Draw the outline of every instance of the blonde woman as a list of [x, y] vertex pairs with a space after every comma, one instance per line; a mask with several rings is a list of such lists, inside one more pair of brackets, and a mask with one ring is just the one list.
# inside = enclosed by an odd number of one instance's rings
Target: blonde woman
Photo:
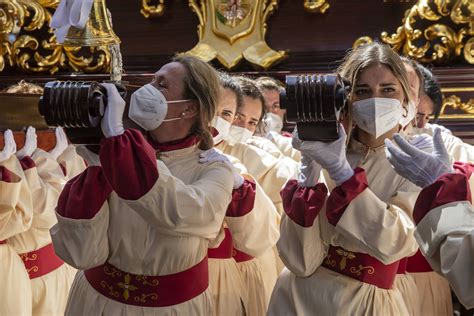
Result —
[[209, 283], [207, 254], [209, 241], [217, 237], [230, 201], [234, 182], [232, 169], [224, 162], [199, 163], [200, 153], [213, 147], [210, 123], [214, 117], [218, 99], [219, 83], [216, 71], [209, 65], [194, 57], [180, 57], [165, 65], [156, 73], [153, 81], [133, 93], [128, 116], [147, 131], [149, 143], [141, 133], [134, 129], [124, 130], [122, 119], [125, 103], [114, 86], [107, 84], [108, 104], [101, 124], [104, 135], [99, 155], [100, 163], [91, 163], [85, 171], [68, 182], [60, 197], [57, 209], [58, 224], [50, 230], [56, 251], [63, 260], [81, 270], [75, 277], [65, 314], [110, 315], [132, 314], [137, 315], [207, 315], [213, 312]]
[[[400, 130], [410, 99], [406, 73], [399, 56], [388, 47], [377, 43], [356, 49], [348, 54], [338, 72], [352, 83], [349, 106], [349, 114], [344, 123], [348, 128], [349, 141], [346, 147], [346, 134], [341, 124], [339, 140], [329, 143], [301, 141], [295, 133], [294, 146], [302, 152], [301, 178], [288, 183], [282, 192], [285, 214], [282, 219], [281, 236], [277, 245], [282, 259], [288, 268], [280, 276], [274, 291], [270, 305], [269, 315], [299, 315], [315, 313], [337, 315], [409, 315], [408, 311], [400, 293], [393, 285], [399, 264], [399, 260], [415, 253], [417, 246], [414, 236], [414, 226], [410, 218], [414, 201], [418, 192], [417, 187], [395, 173], [386, 158], [384, 151], [384, 140]], [[328, 186], [318, 182], [322, 168], [327, 175]]]

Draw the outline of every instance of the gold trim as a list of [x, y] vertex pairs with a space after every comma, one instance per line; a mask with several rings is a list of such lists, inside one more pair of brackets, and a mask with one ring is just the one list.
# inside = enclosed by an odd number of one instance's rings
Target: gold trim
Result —
[[441, 88], [441, 92], [474, 92], [474, 87], [462, 87], [456, 88], [456, 87], [454, 88]]

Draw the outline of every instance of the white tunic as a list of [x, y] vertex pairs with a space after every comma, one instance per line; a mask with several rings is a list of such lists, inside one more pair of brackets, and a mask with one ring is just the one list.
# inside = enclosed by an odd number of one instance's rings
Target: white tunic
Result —
[[[472, 174], [468, 180], [446, 182], [440, 187], [449, 186], [452, 190], [434, 190], [425, 195], [423, 193], [431, 188], [426, 188], [420, 195], [420, 199], [429, 202], [434, 206], [422, 211], [427, 211], [418, 223], [415, 235], [418, 241], [421, 250], [433, 269], [448, 279], [451, 286], [462, 304], [468, 309], [474, 307], [474, 210], [472, 206], [472, 196], [460, 192], [470, 192], [462, 188], [469, 187], [472, 194], [474, 187], [474, 178]], [[442, 205], [438, 205], [437, 201], [429, 198], [437, 193], [437, 199], [443, 199]], [[455, 176], [459, 179], [460, 175]]]
[[0, 315], [31, 315], [32, 311], [32, 295], [30, 281], [29, 277], [22, 260], [10, 244], [8, 239], [28, 230], [31, 225], [33, 217], [33, 208], [31, 194], [26, 181], [26, 177], [17, 158], [14, 155], [7, 160], [0, 162], [0, 167], [3, 167], [2, 173], [6, 173], [5, 168], [12, 175], [12, 179], [5, 181], [5, 174], [0, 179], [0, 241], [6, 240], [6, 244], [0, 244], [0, 274], [2, 281], [2, 290], [0, 290]]
[[[269, 315], [302, 315], [311, 314], [316, 311], [322, 315], [372, 314], [377, 315], [407, 315], [408, 311], [399, 291], [395, 289], [387, 290], [345, 276], [321, 266], [326, 256], [329, 245], [339, 246], [350, 252], [366, 253], [387, 265], [415, 253], [417, 246], [414, 236], [414, 226], [409, 216], [411, 210], [406, 203], [399, 203], [397, 197], [418, 194], [408, 189], [410, 185], [393, 171], [383, 153], [383, 148], [364, 156], [359, 148], [348, 150], [348, 158], [352, 165], [358, 165], [366, 170], [369, 187], [358, 194], [349, 204], [334, 227], [327, 219], [328, 204], [320, 205], [321, 211], [312, 222], [297, 223], [287, 215], [282, 216], [281, 237], [277, 245], [283, 260], [290, 271], [286, 270], [281, 274], [273, 293], [269, 311]], [[328, 186], [331, 190], [334, 185], [329, 180]]]
[[[110, 194], [99, 191], [105, 189], [107, 182], [114, 182], [111, 177], [102, 187], [96, 185], [81, 194], [86, 196], [92, 194], [107, 194], [94, 214], [87, 213], [92, 209], [79, 209], [75, 216], [87, 214], [93, 218], [77, 219], [65, 217], [57, 213], [58, 223], [50, 230], [57, 254], [77, 269], [88, 269], [107, 262], [123, 271], [139, 275], [159, 276], [177, 273], [188, 269], [199, 263], [206, 257], [209, 241], [215, 238], [221, 228], [227, 206], [230, 202], [233, 182], [232, 171], [225, 163], [217, 162], [203, 164], [199, 163], [199, 155], [202, 151], [195, 145], [159, 153], [159, 161], [150, 156], [151, 149], [138, 132], [133, 130], [126, 130], [124, 134], [106, 140], [106, 150], [102, 143], [101, 166], [91, 166], [85, 171], [95, 173], [93, 178], [98, 181], [105, 176], [106, 167], [113, 171], [116, 167], [116, 175], [128, 173], [135, 176], [128, 176], [124, 182], [117, 177]], [[212, 301], [209, 289], [190, 300], [173, 306], [152, 308], [123, 304], [105, 297], [97, 293], [86, 280], [83, 272], [79, 272], [72, 287], [66, 313], [73, 315], [122, 315], [126, 314], [141, 315], [190, 315], [201, 314], [206, 315], [212, 313]], [[125, 199], [118, 196], [117, 189], [124, 197], [127, 193], [127, 184], [132, 191], [138, 179], [148, 179], [151, 189], [136, 199]], [[154, 164], [158, 171], [158, 178], [150, 176], [150, 168]], [[110, 149], [109, 155], [114, 155], [114, 159], [105, 156]]]
[[[9, 240], [9, 244], [13, 246], [18, 254], [25, 254], [51, 244], [51, 238], [49, 230], [57, 221], [54, 210], [57, 204], [60, 193], [66, 181], [60, 166], [49, 153], [45, 152], [40, 149], [36, 149], [32, 156], [35, 166], [24, 171], [28, 185], [30, 189], [33, 201], [33, 220], [30, 229], [27, 231], [16, 235]], [[33, 296], [33, 315], [63, 315], [69, 294], [69, 290], [75, 275], [76, 270], [64, 263], [62, 266], [40, 277], [31, 279], [31, 285]], [[42, 260], [48, 260], [48, 258], [39, 258]]]

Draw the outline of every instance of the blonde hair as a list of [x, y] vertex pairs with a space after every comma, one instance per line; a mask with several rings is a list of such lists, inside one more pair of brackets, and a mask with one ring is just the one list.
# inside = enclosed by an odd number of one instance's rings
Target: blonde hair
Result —
[[[402, 60], [398, 54], [387, 45], [386, 45], [375, 42], [373, 43], [357, 47], [348, 53], [344, 58], [342, 64], [338, 67], [338, 72], [344, 79], [349, 81], [351, 85], [351, 96], [353, 96], [356, 83], [362, 70], [375, 65], [383, 65], [389, 68], [393, 74], [399, 81], [403, 90], [406, 104], [411, 101], [411, 95], [406, 71]], [[351, 110], [350, 107], [346, 117], [349, 121], [349, 128], [352, 128], [352, 121]], [[350, 131], [348, 131], [349, 136]]]
[[186, 70], [186, 74], [184, 78], [184, 98], [197, 99], [199, 103], [199, 115], [192, 129], [193, 133], [200, 137], [199, 149], [206, 150], [212, 148], [214, 145], [211, 130], [211, 123], [216, 113], [217, 109], [220, 87], [219, 79], [217, 71], [211, 66], [205, 62], [195, 57], [182, 55], [174, 58], [173, 61], [178, 62], [184, 66]]

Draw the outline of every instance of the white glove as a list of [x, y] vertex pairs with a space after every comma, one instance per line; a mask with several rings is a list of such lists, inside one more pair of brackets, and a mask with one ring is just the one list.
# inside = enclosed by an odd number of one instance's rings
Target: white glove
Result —
[[68, 142], [67, 137], [64, 131], [61, 127], [59, 127], [55, 129], [56, 143], [55, 147], [48, 152], [56, 159], [62, 154], [67, 147], [68, 146]]
[[0, 162], [8, 160], [11, 156], [15, 154], [16, 150], [16, 144], [13, 135], [12, 131], [8, 129], [3, 133], [4, 139], [4, 147], [2, 151], [0, 151]]
[[424, 133], [422, 134], [418, 134], [414, 135], [409, 139], [409, 143], [419, 149], [426, 152], [432, 152], [434, 147], [433, 142], [433, 138], [429, 135]]
[[276, 143], [276, 140], [277, 142], [279, 136], [281, 136], [280, 134], [274, 131], [271, 131], [267, 133], [265, 137], [269, 140], [274, 143]]
[[301, 186], [306, 187], [314, 187], [318, 183], [320, 175], [322, 168], [319, 164], [306, 155], [304, 153], [301, 158], [300, 167], [300, 172], [298, 182]]
[[37, 138], [36, 131], [34, 127], [31, 126], [27, 128], [25, 139], [25, 143], [22, 149], [21, 149], [16, 152], [16, 156], [20, 159], [24, 158], [26, 156], [31, 156], [34, 151], [37, 147]]
[[400, 148], [396, 148], [390, 140], [385, 140], [387, 158], [397, 173], [410, 181], [423, 188], [428, 186], [434, 182], [442, 175], [446, 173], [452, 173], [453, 169], [450, 159], [441, 137], [441, 130], [436, 128], [433, 138], [433, 153], [428, 153], [424, 152], [411, 145], [398, 134], [394, 135], [393, 140]]
[[106, 138], [117, 136], [123, 134], [124, 130], [122, 117], [124, 112], [126, 103], [120, 95], [115, 85], [110, 83], [102, 83], [102, 85], [107, 91], [107, 104], [104, 115], [102, 119], [101, 124], [102, 131]]
[[328, 171], [329, 175], [336, 183], [336, 185], [340, 185], [354, 175], [354, 171], [350, 166], [346, 158], [346, 146], [345, 144], [347, 136], [342, 125], [339, 125], [340, 134], [338, 139], [332, 142], [328, 143], [317, 141], [303, 141], [298, 138], [298, 133], [296, 127], [293, 133], [292, 145], [295, 149], [300, 150], [302, 154], [307, 156], [316, 162]]
[[242, 176], [236, 171], [231, 162], [225, 155], [213, 148], [210, 149], [201, 153], [200, 154], [200, 158], [199, 162], [201, 163], [216, 162], [222, 162], [227, 164], [233, 169], [234, 184], [233, 188], [236, 189], [240, 188], [243, 184], [245, 180], [243, 176]]

